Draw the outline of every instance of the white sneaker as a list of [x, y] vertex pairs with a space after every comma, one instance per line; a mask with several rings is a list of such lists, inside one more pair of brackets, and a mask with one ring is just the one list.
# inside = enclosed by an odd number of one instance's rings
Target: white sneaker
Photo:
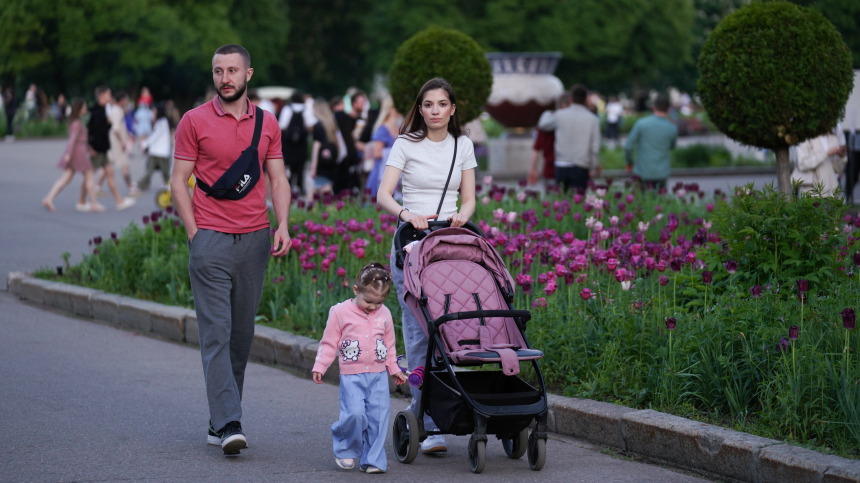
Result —
[[120, 211], [124, 210], [132, 206], [136, 203], [136, 200], [132, 198], [127, 197], [123, 199], [123, 201], [118, 204], [116, 208], [119, 212]]
[[128, 196], [136, 198], [141, 196], [142, 195], [142, 191], [135, 185], [137, 184], [132, 184], [128, 189]]
[[81, 204], [82, 203], [76, 203], [75, 207], [76, 211], [83, 212], [87, 212], [91, 211], [91, 206], [89, 202]]
[[444, 436], [440, 435], [429, 435], [420, 445], [421, 451], [424, 453], [438, 454], [439, 453], [447, 453], [447, 445]]
[[365, 465], [367, 466], [362, 466], [360, 469], [361, 471], [370, 474], [380, 474], [385, 473], [385, 471], [377, 467], [370, 465]]

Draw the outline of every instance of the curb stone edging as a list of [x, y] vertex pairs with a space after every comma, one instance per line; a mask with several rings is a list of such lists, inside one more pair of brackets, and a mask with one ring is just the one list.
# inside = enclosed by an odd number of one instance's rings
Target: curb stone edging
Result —
[[[730, 480], [754, 483], [787, 482], [841, 483], [860, 483], [860, 461], [820, 453], [781, 442], [650, 410], [640, 410], [592, 400], [549, 395], [548, 431], [580, 438], [662, 463], [666, 463], [698, 473]], [[148, 333], [152, 332], [168, 339], [199, 346], [196, 315], [193, 310], [169, 306], [106, 293], [97, 290], [34, 278], [22, 272], [10, 272], [7, 278], [8, 291], [22, 299], [79, 315], [102, 320], [112, 325]], [[269, 364], [288, 367], [309, 373], [313, 365], [319, 341], [257, 324], [251, 351], [251, 359]], [[333, 365], [324, 378], [333, 383], [338, 380], [337, 366]], [[409, 390], [405, 386], [391, 386], [404, 392]]]

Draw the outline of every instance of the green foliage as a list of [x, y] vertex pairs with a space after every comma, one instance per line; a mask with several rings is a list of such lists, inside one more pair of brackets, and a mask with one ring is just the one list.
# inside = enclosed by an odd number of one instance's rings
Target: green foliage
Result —
[[484, 51], [473, 39], [458, 31], [437, 27], [431, 27], [407, 40], [399, 47], [392, 63], [389, 75], [389, 86], [396, 108], [403, 113], [409, 112], [422, 86], [431, 78], [441, 77], [447, 80], [455, 90], [457, 103], [457, 113], [462, 124], [468, 122], [480, 114], [489, 96], [493, 81], [489, 62], [484, 55]]
[[[672, 169], [687, 168], [702, 168], [748, 166], [762, 166], [767, 164], [755, 158], [741, 155], [735, 156], [726, 148], [721, 145], [699, 144], [693, 144], [683, 147], [678, 147], [670, 152]], [[626, 165], [623, 148], [608, 149], [603, 147], [600, 154], [600, 161], [602, 169], [624, 169]]]
[[790, 0], [794, 3], [814, 8], [822, 13], [837, 29], [840, 33], [843, 39], [852, 52], [854, 68], [860, 68], [860, 2], [853, 0]]
[[[60, 137], [68, 135], [67, 127], [65, 123], [59, 123], [52, 119], [43, 121], [39, 120], [31, 120], [18, 126], [15, 133], [16, 137], [24, 138], [29, 137]], [[4, 131], [0, 128], [0, 132]]]
[[[712, 251], [712, 267], [718, 276], [744, 286], [769, 283], [793, 284], [798, 279], [808, 279], [812, 288], [832, 279], [844, 261], [845, 254], [839, 255], [846, 243], [842, 219], [847, 208], [839, 197], [820, 197], [819, 192], [805, 193], [794, 199], [789, 199], [769, 185], [762, 190], [756, 190], [750, 185], [739, 189], [730, 201], [717, 203], [713, 215], [713, 227], [722, 236], [722, 245]], [[729, 260], [738, 262], [737, 273], [730, 277], [720, 266]]]
[[698, 91], [704, 106], [715, 125], [725, 134], [741, 143], [775, 150], [793, 145], [832, 129], [844, 112], [844, 106], [853, 85], [853, 78], [851, 53], [835, 28], [819, 12], [782, 1], [752, 3], [727, 16], [712, 33], [703, 47], [699, 59]]

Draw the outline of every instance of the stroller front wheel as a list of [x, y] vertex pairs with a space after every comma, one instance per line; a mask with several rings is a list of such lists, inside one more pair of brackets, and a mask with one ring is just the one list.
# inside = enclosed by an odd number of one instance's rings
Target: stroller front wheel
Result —
[[409, 409], [398, 413], [394, 419], [392, 439], [395, 455], [399, 462], [406, 464], [410, 463], [416, 458], [419, 447], [419, 431], [417, 418]]
[[502, 439], [502, 444], [505, 452], [508, 457], [514, 459], [519, 459], [526, 453], [528, 442], [528, 429], [525, 429], [514, 435], [513, 439]]
[[535, 433], [532, 431], [528, 438], [528, 459], [529, 465], [532, 470], [538, 471], [542, 469], [545, 463], [546, 457], [546, 440], [536, 438]]
[[477, 474], [482, 472], [485, 466], [486, 458], [486, 440], [476, 440], [474, 435], [471, 435], [468, 447], [468, 458], [471, 471]]

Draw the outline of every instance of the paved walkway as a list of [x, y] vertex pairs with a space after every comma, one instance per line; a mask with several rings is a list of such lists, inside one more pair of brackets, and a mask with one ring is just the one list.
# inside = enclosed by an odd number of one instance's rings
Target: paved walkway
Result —
[[[348, 481], [378, 477], [338, 470], [333, 460], [329, 427], [338, 415], [338, 388], [330, 384], [318, 386], [308, 379], [259, 364], [249, 364], [246, 380], [243, 425], [251, 445], [240, 457], [226, 458], [219, 448], [205, 444], [207, 413], [199, 352], [196, 348], [154, 339], [28, 305], [5, 292], [0, 292], [0, 404], [6, 415], [0, 440], [0, 481]], [[468, 437], [449, 437], [449, 456], [440, 457], [419, 456], [411, 465], [395, 462], [388, 447], [390, 469], [385, 477], [394, 481], [457, 481], [486, 477], [495, 482], [691, 482], [703, 480], [671, 469], [616, 458], [602, 453], [592, 444], [552, 434], [547, 446], [547, 464], [541, 473], [529, 470], [526, 460], [509, 460], [494, 437], [488, 442], [486, 471], [480, 476], [471, 475], [466, 459]], [[392, 415], [407, 406], [404, 399], [392, 399]]]

